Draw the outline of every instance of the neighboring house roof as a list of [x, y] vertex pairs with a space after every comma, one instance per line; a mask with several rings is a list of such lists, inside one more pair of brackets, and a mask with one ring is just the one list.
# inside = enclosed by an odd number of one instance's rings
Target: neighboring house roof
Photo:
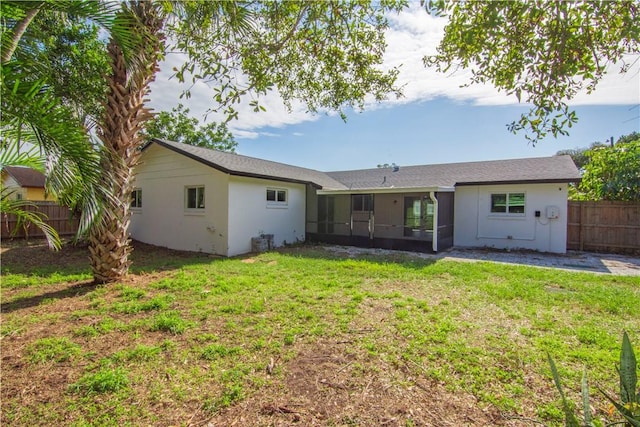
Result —
[[6, 166], [2, 170], [9, 174], [16, 182], [20, 187], [39, 188], [44, 188], [45, 184], [45, 175], [40, 172], [33, 169], [24, 167], [20, 167]]
[[[151, 142], [182, 154], [192, 159], [226, 173], [233, 175], [307, 184], [320, 188], [345, 189], [343, 185], [324, 173], [319, 171], [289, 165], [211, 149], [165, 140], [153, 138]], [[146, 148], [151, 144], [147, 144], [142, 150]]]
[[518, 183], [538, 183], [571, 182], [580, 180], [580, 173], [569, 155], [548, 157], [445, 164], [400, 167], [395, 173], [392, 168], [381, 168], [361, 170], [330, 172], [326, 174], [345, 185], [349, 190], [356, 191], [396, 188], [400, 189], [425, 188], [453, 189], [454, 186]]

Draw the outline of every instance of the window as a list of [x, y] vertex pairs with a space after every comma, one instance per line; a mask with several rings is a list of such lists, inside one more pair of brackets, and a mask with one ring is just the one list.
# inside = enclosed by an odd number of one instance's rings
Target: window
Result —
[[187, 187], [185, 190], [185, 203], [187, 209], [204, 209], [205, 207], [204, 186], [200, 186], [196, 187]]
[[523, 214], [525, 213], [525, 193], [499, 193], [495, 194], [491, 194], [491, 213]]
[[140, 189], [134, 189], [131, 194], [131, 200], [130, 207], [133, 208], [142, 208], [142, 190]]
[[431, 199], [427, 197], [405, 197], [404, 235], [408, 237], [421, 237], [428, 236], [430, 232], [433, 232], [434, 224], [435, 205]]
[[279, 189], [267, 188], [266, 193], [266, 200], [268, 205], [280, 205], [284, 206], [287, 205], [287, 190], [283, 189]]
[[352, 211], [357, 212], [368, 212], [373, 210], [373, 198], [371, 194], [364, 194], [360, 195], [352, 195]]

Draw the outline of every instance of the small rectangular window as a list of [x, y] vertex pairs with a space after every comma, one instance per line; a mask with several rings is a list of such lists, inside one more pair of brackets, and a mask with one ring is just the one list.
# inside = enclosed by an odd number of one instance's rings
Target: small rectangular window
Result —
[[495, 194], [491, 194], [491, 203], [490, 212], [493, 213], [524, 214], [525, 212], [525, 193], [499, 193]]
[[373, 210], [373, 198], [371, 194], [363, 194], [359, 195], [352, 195], [352, 210], [355, 212], [368, 212]]
[[288, 195], [286, 189], [278, 189], [268, 188], [266, 191], [266, 200], [268, 205], [275, 206], [283, 206], [287, 205]]
[[133, 208], [142, 208], [142, 190], [140, 189], [134, 189], [131, 194], [131, 202], [130, 207]]
[[204, 186], [199, 186], [197, 187], [187, 187], [185, 190], [185, 203], [187, 209], [205, 209]]

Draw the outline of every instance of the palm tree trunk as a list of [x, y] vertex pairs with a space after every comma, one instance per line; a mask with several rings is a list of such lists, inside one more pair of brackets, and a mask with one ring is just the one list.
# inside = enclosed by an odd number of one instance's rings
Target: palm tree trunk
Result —
[[40, 10], [40, 6], [35, 7], [35, 8], [28, 10], [24, 18], [16, 24], [8, 46], [2, 53], [0, 61], [3, 65], [10, 60], [17, 47], [19, 42], [27, 28], [31, 22], [35, 17]]
[[[132, 190], [133, 167], [137, 164], [140, 154], [140, 148], [144, 141], [139, 133], [146, 120], [151, 117], [151, 112], [145, 106], [145, 98], [158, 70], [158, 61], [162, 54], [164, 37], [161, 31], [164, 22], [150, 2], [139, 1], [130, 5], [126, 10], [133, 15], [135, 24], [131, 30], [137, 37], [137, 42], [130, 50], [126, 58], [122, 49], [114, 39], [110, 41], [108, 52], [112, 61], [112, 74], [107, 77], [109, 92], [105, 105], [105, 111], [98, 130], [98, 135], [103, 144], [101, 164], [102, 172], [101, 186], [104, 193], [101, 220], [100, 224], [92, 229], [89, 238], [90, 260], [94, 278], [97, 283], [108, 283], [122, 279], [127, 275], [130, 264], [129, 256], [131, 249], [128, 228], [130, 220], [130, 197]], [[135, 58], [135, 62], [126, 62], [131, 58]]]

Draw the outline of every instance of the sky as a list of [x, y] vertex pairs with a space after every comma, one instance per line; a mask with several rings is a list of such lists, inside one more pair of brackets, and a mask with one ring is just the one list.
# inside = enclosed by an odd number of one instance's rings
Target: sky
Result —
[[[268, 110], [256, 114], [248, 104], [238, 106], [239, 119], [230, 122], [229, 127], [238, 143], [236, 150], [239, 154], [325, 171], [374, 168], [380, 164], [415, 165], [550, 156], [561, 150], [588, 146], [593, 142], [615, 139], [640, 129], [640, 55], [626, 57], [626, 61], [633, 64], [627, 73], [619, 73], [621, 64], [614, 64], [592, 94], [581, 93], [569, 103], [576, 110], [579, 120], [567, 136], [542, 140], [534, 146], [521, 134], [510, 134], [506, 125], [528, 110], [527, 106], [488, 85], [460, 86], [468, 82], [471, 72], [459, 70], [452, 74], [443, 74], [423, 66], [422, 59], [425, 55], [434, 54], [447, 20], [428, 15], [416, 2], [404, 11], [390, 16], [390, 27], [386, 33], [387, 51], [383, 67], [401, 66], [398, 84], [404, 86], [402, 99], [390, 99], [381, 103], [367, 103], [364, 111], [347, 111], [346, 123], [335, 113], [308, 114], [300, 103], [295, 103], [291, 113], [285, 109], [277, 93], [271, 93], [259, 100]], [[196, 83], [190, 99], [180, 99], [180, 95], [186, 87], [171, 78], [173, 67], [181, 62], [181, 53], [168, 54], [152, 87], [150, 106], [156, 111], [169, 111], [180, 103], [189, 108], [192, 116], [204, 122], [205, 113], [213, 104], [213, 92], [205, 83]], [[209, 114], [206, 121], [222, 120], [220, 116]]]

